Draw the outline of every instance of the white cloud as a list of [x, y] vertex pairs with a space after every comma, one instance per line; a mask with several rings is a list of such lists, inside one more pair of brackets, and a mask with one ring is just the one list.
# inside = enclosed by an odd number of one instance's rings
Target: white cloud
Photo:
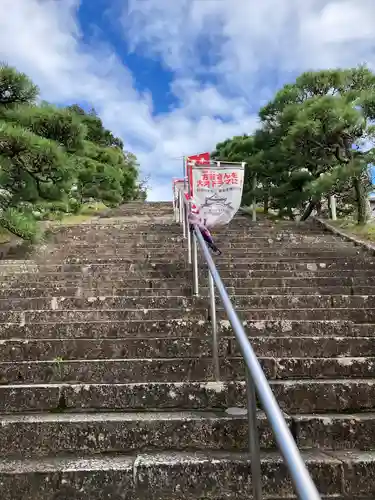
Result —
[[111, 48], [104, 45], [83, 45], [77, 20], [77, 10], [80, 0], [2, 0], [2, 10], [6, 15], [0, 17], [0, 58], [28, 73], [40, 87], [43, 98], [56, 102], [89, 101], [98, 110], [106, 125], [122, 137], [127, 148], [137, 154], [144, 172], [152, 174], [150, 199], [170, 198], [170, 177], [181, 175], [181, 160], [172, 159], [183, 155], [212, 149], [217, 142], [229, 136], [251, 131], [256, 124], [256, 112], [260, 101], [268, 98], [274, 90], [275, 81], [286, 78], [289, 72], [297, 72], [310, 68], [356, 64], [366, 62], [373, 66], [375, 7], [373, 0], [264, 0], [260, 2], [253, 0], [130, 0], [123, 9], [122, 25], [124, 35], [132, 49], [160, 59], [175, 75], [170, 91], [179, 99], [179, 105], [167, 113], [155, 116], [151, 96], [137, 92], [134, 87], [133, 76], [117, 57]]

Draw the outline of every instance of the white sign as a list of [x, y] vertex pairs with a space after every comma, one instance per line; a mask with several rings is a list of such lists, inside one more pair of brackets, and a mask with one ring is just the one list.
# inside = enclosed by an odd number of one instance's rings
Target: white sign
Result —
[[224, 225], [229, 223], [240, 208], [243, 188], [245, 163], [241, 165], [220, 162], [220, 165], [211, 164], [208, 168], [196, 165], [192, 166], [192, 184], [193, 199], [198, 208], [200, 217], [207, 227], [212, 227]]
[[185, 185], [185, 184], [184, 180], [178, 179], [180, 180], [175, 180], [173, 184], [173, 188], [175, 200], [177, 200], [179, 197], [179, 192], [180, 190], [184, 191]]

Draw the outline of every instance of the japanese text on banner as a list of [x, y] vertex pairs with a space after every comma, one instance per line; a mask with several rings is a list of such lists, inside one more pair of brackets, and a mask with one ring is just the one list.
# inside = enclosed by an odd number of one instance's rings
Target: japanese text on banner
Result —
[[201, 177], [197, 180], [197, 188], [203, 187], [208, 188], [214, 188], [224, 186], [239, 186], [240, 184], [238, 174], [236, 171], [224, 173], [219, 173], [208, 169], [202, 171]]

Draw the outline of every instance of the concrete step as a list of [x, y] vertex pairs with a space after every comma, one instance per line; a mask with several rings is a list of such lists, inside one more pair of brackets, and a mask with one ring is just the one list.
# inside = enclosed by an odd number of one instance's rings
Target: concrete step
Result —
[[[274, 240], [266, 236], [260, 236], [256, 237], [249, 235], [238, 236], [230, 235], [212, 235], [215, 242], [222, 248], [253, 248], [286, 248], [299, 246], [304, 247], [311, 245], [311, 248], [331, 249], [342, 248], [347, 248], [353, 244], [340, 242], [332, 237], [323, 236], [317, 237], [312, 241], [307, 237], [300, 237], [293, 239], [281, 240]], [[138, 236], [131, 233], [119, 236], [104, 234], [102, 235], [98, 234], [93, 237], [89, 236], [75, 237], [73, 249], [77, 245], [84, 243], [89, 247], [96, 245], [99, 247], [103, 244], [129, 250], [136, 248], [153, 248], [159, 246], [170, 250], [187, 248], [187, 240], [183, 236], [173, 235], [162, 237], [156, 235], [148, 236]], [[70, 236], [63, 235], [60, 241], [55, 238], [51, 245], [64, 247], [64, 243]]]
[[[43, 361], [48, 360], [52, 361], [59, 358], [66, 360], [83, 359], [117, 359], [126, 358], [130, 359], [145, 358], [199, 358], [212, 356], [212, 342], [209, 336], [205, 338], [190, 337], [148, 338], [136, 337], [116, 339], [96, 338], [66, 339], [16, 339], [2, 340], [0, 346], [0, 362], [36, 360]], [[251, 344], [257, 355], [263, 357], [303, 357], [318, 358], [375, 356], [375, 337], [336, 337], [308, 336], [295, 338], [291, 337], [278, 337], [260, 336], [251, 338]], [[235, 337], [221, 337], [219, 344], [219, 356], [241, 356]]]
[[[132, 283], [136, 280], [148, 283], [157, 280], [179, 283], [183, 280], [188, 284], [192, 283], [192, 271], [187, 269], [174, 270], [166, 265], [161, 269], [156, 270], [141, 269], [133, 272], [121, 270], [115, 272], [115, 265], [112, 270], [105, 269], [92, 271], [55, 273], [14, 273], [1, 277], [2, 286], [6, 287], [9, 283], [16, 284], [36, 282], [41, 283], [49, 283], [64, 282], [66, 286], [70, 284], [74, 285], [83, 283], [108, 282], [123, 286], [127, 286], [128, 281]], [[320, 278], [334, 278], [339, 276], [345, 280], [350, 279], [354, 276], [353, 269], [319, 269], [314, 271], [310, 270], [280, 270], [269, 268], [263, 270], [241, 269], [219, 269], [222, 280], [226, 283], [232, 280], [265, 279], [270, 278], [280, 280], [287, 278], [301, 279]], [[366, 279], [371, 285], [375, 277], [375, 266], [374, 268], [355, 271], [355, 279], [360, 280]], [[200, 285], [207, 283], [207, 270], [202, 268], [200, 272]]]
[[[67, 246], [63, 249], [48, 254], [51, 256], [58, 256], [66, 262], [74, 262], [99, 261], [129, 259], [141, 260], [145, 258], [158, 259], [167, 257], [177, 259], [186, 259], [187, 251], [185, 247], [171, 249], [167, 248], [126, 248], [109, 246], [105, 247], [90, 246], [79, 248], [72, 246]], [[329, 251], [318, 248], [308, 248], [304, 250], [293, 248], [284, 248], [280, 247], [280, 249], [236, 248], [220, 248], [223, 252], [223, 258], [238, 258], [242, 259], [247, 258], [261, 260], [264, 258], [272, 258], [277, 261], [281, 257], [319, 259], [343, 258], [364, 255], [353, 247], [330, 250]]]
[[[87, 286], [67, 287], [61, 285], [48, 288], [41, 286], [18, 288], [11, 287], [5, 288], [0, 288], [0, 299], [12, 299], [46, 297], [66, 297], [87, 298], [108, 296], [135, 297], [163, 296], [165, 297], [192, 296], [192, 286], [182, 286], [178, 288], [131, 288], [110, 286], [106, 283], [103, 287], [97, 288], [92, 288]], [[270, 295], [274, 296], [285, 295], [375, 295], [375, 286], [325, 286], [303, 287], [277, 287], [263, 288], [259, 287], [249, 288], [227, 286], [226, 288], [229, 295], [252, 296]], [[200, 287], [200, 297], [208, 297], [209, 291], [207, 287]]]
[[[117, 281], [110, 283], [97, 278], [86, 279], [81, 276], [81, 280], [56, 280], [49, 283], [34, 281], [20, 283], [16, 280], [0, 281], [0, 296], [12, 296], [19, 297], [26, 296], [72, 296], [79, 297], [92, 293], [88, 296], [105, 295], [104, 290], [112, 290], [109, 294], [131, 296], [158, 294], [170, 295], [173, 290], [183, 291], [182, 295], [192, 293], [192, 283], [182, 283], [172, 279], [155, 278], [148, 280], [140, 278], [128, 279], [122, 283]], [[305, 294], [307, 290], [323, 290], [345, 288], [354, 294], [372, 295], [371, 291], [375, 285], [375, 276], [359, 273], [353, 277], [346, 273], [341, 277], [329, 276], [310, 277], [260, 278], [226, 278], [225, 283], [228, 293], [233, 293], [237, 290], [246, 289], [248, 294], [259, 295], [262, 290], [289, 290], [293, 293], [299, 289], [303, 289]], [[203, 295], [207, 293], [207, 287], [201, 286], [200, 291]], [[203, 278], [203, 285], [207, 284]]]
[[[208, 319], [209, 313], [208, 300], [207, 306], [200, 308], [196, 307], [176, 308], [155, 308], [103, 309], [64, 309], [13, 311], [0, 311], [0, 323], [14, 323], [20, 325], [36, 323], [81, 322], [133, 321], [179, 319], [182, 325], [184, 321], [193, 320], [204, 321]], [[375, 308], [370, 308], [306, 308], [297, 307], [288, 309], [284, 308], [277, 309], [261, 308], [237, 308], [237, 312], [243, 321], [298, 320], [310, 321], [315, 320], [347, 320], [359, 323], [375, 323]], [[222, 321], [227, 319], [226, 311], [217, 307], [217, 318]]]
[[365, 413], [343, 414], [329, 413], [322, 415], [310, 414], [312, 415], [293, 415], [291, 419], [293, 422], [293, 431], [297, 444], [300, 449], [308, 449], [316, 447], [323, 450], [370, 450], [374, 448], [375, 434], [375, 413]]
[[[0, 323], [0, 338], [5, 339], [15, 338], [26, 339], [39, 338], [50, 339], [59, 338], [63, 339], [84, 338], [109, 338], [146, 337], [150, 338], [157, 337], [193, 337], [205, 338], [210, 334], [209, 322], [202, 320], [183, 320], [177, 316], [175, 318], [156, 320], [150, 320], [144, 319], [137, 321], [101, 321], [89, 323], [85, 321], [64, 323], [60, 322], [36, 323], [32, 324]], [[338, 325], [334, 324], [333, 331], [340, 331], [349, 332], [352, 328], [352, 324], [343, 322]], [[224, 326], [219, 325], [226, 333], [229, 329], [228, 322], [224, 322]], [[278, 331], [282, 328], [276, 325], [273, 331]], [[320, 321], [315, 328], [315, 331], [321, 327]], [[370, 330], [366, 329], [366, 333], [372, 334]], [[331, 327], [326, 326], [331, 332]]]
[[[159, 296], [164, 297], [192, 296], [192, 286], [182, 286], [179, 288], [132, 288], [124, 287], [124, 288], [112, 286], [107, 283], [102, 288], [89, 288], [86, 283], [84, 286], [68, 287], [64, 286], [64, 284], [48, 288], [38, 285], [38, 283], [33, 283], [31, 287], [17, 288], [12, 287], [4, 288], [0, 288], [0, 299], [38, 298], [49, 297], [50, 301], [54, 297], [66, 297], [87, 298], [108, 296], [139, 297]], [[353, 290], [349, 287], [335, 287], [331, 290], [338, 290], [344, 293], [349, 294]], [[202, 290], [207, 296], [208, 290]], [[364, 291], [370, 287], [362, 287]], [[373, 289], [375, 295], [375, 286]], [[164, 284], [160, 281], [160, 285]], [[99, 281], [98, 286], [101, 286]]]
[[[48, 361], [38, 361], [0, 362], [0, 384], [32, 383], [36, 384], [65, 382], [74, 383], [108, 383], [173, 382], [186, 381], [190, 382], [209, 381], [214, 379], [212, 358], [168, 358], [108, 359], [89, 359], [63, 360], [59, 358]], [[365, 378], [374, 377], [375, 369], [375, 358], [369, 357], [309, 358], [281, 358], [263, 357], [258, 359], [266, 375], [269, 380], [282, 379], [316, 379]], [[226, 357], [220, 359], [220, 374], [223, 381], [240, 380], [244, 378], [243, 360], [239, 357]]]
[[[1, 413], [40, 412], [52, 411], [60, 413], [66, 411], [123, 411], [166, 410], [212, 410], [234, 408], [244, 408], [246, 404], [246, 391], [245, 382], [238, 381], [234, 382], [225, 381], [221, 382], [204, 381], [198, 382], [182, 382], [120, 383], [96, 383], [90, 382], [70, 384], [64, 383], [24, 384], [20, 383], [4, 385], [0, 385], [0, 409]], [[305, 414], [342, 413], [369, 411], [375, 411], [375, 378], [361, 379], [352, 378], [346, 379], [333, 379], [301, 379], [271, 380], [270, 385], [281, 409], [287, 413]]]
[[[179, 260], [171, 261], [168, 257], [163, 260], [148, 259], [138, 260], [132, 259], [110, 260], [105, 262], [97, 261], [88, 264], [80, 263], [74, 263], [38, 264], [34, 263], [26, 264], [20, 264], [20, 263], [0, 265], [0, 276], [5, 275], [21, 273], [68, 273], [81, 272], [90, 274], [97, 272], [110, 272], [114, 270], [130, 272], [146, 269], [153, 270], [189, 270], [192, 268], [183, 260]], [[316, 271], [324, 269], [331, 270], [369, 270], [373, 269], [375, 272], [375, 260], [348, 257], [346, 258], [334, 257], [330, 260], [326, 259], [318, 259], [314, 260], [289, 257], [284, 259], [282, 258], [276, 260], [272, 256], [270, 260], [264, 259], [260, 260], [256, 258], [252, 259], [247, 258], [241, 259], [215, 258], [215, 263], [219, 270], [241, 269], [248, 270], [297, 270]], [[199, 267], [205, 270], [206, 266], [204, 261], [200, 260]]]
[[[230, 408], [224, 411], [141, 412], [126, 413], [122, 412], [78, 413], [39, 413], [19, 415], [0, 415], [0, 443], [3, 458], [53, 457], [60, 454], [76, 454], [97, 455], [103, 453], [121, 453], [167, 451], [247, 451], [248, 443], [248, 425], [246, 409]], [[300, 449], [305, 450], [316, 448], [323, 450], [371, 450], [375, 436], [375, 413], [359, 413], [357, 414], [328, 414], [323, 416], [315, 414], [285, 416]], [[266, 415], [259, 411], [257, 416], [260, 444], [262, 449], [275, 449], [276, 445]]]
[[[65, 297], [88, 298], [108, 296], [137, 297], [144, 297], [157, 296], [165, 297], [192, 296], [192, 286], [177, 288], [116, 288], [115, 286], [109, 287], [107, 283], [107, 287], [95, 288], [89, 288], [86, 284], [85, 286], [71, 287], [57, 286], [49, 288], [42, 287], [22, 288], [16, 288], [12, 287], [0, 289], [0, 299], [10, 299], [46, 297]], [[354, 287], [348, 286], [292, 287], [252, 288], [228, 287], [227, 285], [226, 289], [230, 297], [237, 295], [242, 296], [253, 296], [270, 295], [275, 296], [298, 295], [375, 295], [375, 286], [360, 286]], [[200, 287], [200, 297], [208, 297], [209, 291], [207, 287]]]
[[[3, 458], [53, 457], [60, 454], [76, 454], [97, 455], [103, 453], [123, 453], [165, 451], [243, 450], [247, 450], [248, 430], [246, 410], [239, 410], [233, 415], [224, 411], [209, 412], [201, 411], [125, 413], [121, 412], [79, 413], [51, 413], [15, 415], [0, 415], [0, 445]], [[258, 425], [261, 448], [266, 449], [275, 448], [275, 442], [264, 412], [258, 412]]]
[[[64, 340], [88, 338], [103, 339], [123, 339], [131, 337], [144, 338], [171, 338], [175, 339], [181, 337], [190, 338], [211, 339], [211, 323], [207, 320], [182, 320], [177, 317], [172, 319], [128, 321], [99, 321], [91, 324], [85, 321], [65, 323], [57, 322], [24, 324], [0, 323], [0, 338], [4, 341], [8, 339], [60, 339]], [[247, 333], [251, 337], [265, 336], [270, 337], [299, 337], [303, 336], [334, 337], [348, 336], [353, 337], [370, 337], [375, 334], [375, 324], [355, 324], [351, 321], [335, 320], [272, 320], [268, 321], [260, 320], [248, 320], [243, 322]], [[229, 321], [225, 319], [218, 322], [218, 333], [225, 337], [233, 334]]]
[[[146, 497], [152, 500], [172, 499], [177, 500], [190, 500], [194, 498], [217, 499], [239, 500], [251, 498], [252, 494], [250, 461], [247, 453], [210, 452], [171, 452], [129, 455], [106, 455], [93, 458], [82, 456], [22, 460], [0, 461], [0, 478], [4, 500], [50, 500], [56, 498], [76, 500], [129, 499]], [[374, 491], [373, 474], [375, 467], [374, 453], [356, 451], [351, 453], [339, 452], [325, 453], [315, 450], [303, 452], [303, 457], [322, 496], [322, 500], [372, 500]], [[261, 456], [261, 469], [264, 495], [267, 500], [291, 500], [294, 496], [294, 490], [280, 455], [276, 452], [264, 452]]]
[[[199, 308], [205, 307], [207, 303], [207, 298], [203, 297], [169, 296], [151, 296], [132, 297], [120, 296], [96, 296], [85, 298], [70, 297], [34, 298], [22, 298], [0, 299], [0, 311], [8, 311], [11, 309], [14, 311], [27, 311], [32, 310], [36, 311], [49, 310], [89, 309], [93, 310], [104, 309], [159, 309], [164, 307], [185, 309], [197, 306]], [[369, 304], [372, 303], [370, 299]]]
[[[117, 218], [112, 218], [112, 220], [92, 220], [88, 223], [84, 224], [69, 225], [62, 228], [57, 228], [58, 234], [73, 234], [77, 231], [81, 231], [82, 233], [109, 232], [113, 231], [119, 233], [133, 229], [136, 234], [142, 233], [147, 235], [152, 234], [170, 234], [175, 233], [182, 234], [182, 226], [169, 222], [163, 222], [165, 219], [153, 221], [148, 219], [144, 221], [136, 219], [132, 220]], [[310, 227], [294, 225], [288, 227], [281, 225], [264, 225], [260, 224], [252, 227], [246, 224], [243, 224], [244, 220], [240, 220], [234, 221], [227, 225], [212, 228], [212, 232], [216, 234], [238, 233], [255, 235], [269, 233], [278, 236], [313, 235], [322, 235], [331, 234], [318, 227]]]
[[[117, 241], [110, 243], [104, 240], [99, 243], [82, 240], [73, 240], [69, 242], [56, 242], [48, 251], [49, 255], [60, 254], [77, 251], [88, 252], [84, 254], [87, 255], [92, 251], [115, 252], [124, 253], [128, 252], [131, 253], [138, 251], [145, 253], [152, 253], [162, 250], [179, 253], [186, 253], [188, 240], [178, 237], [160, 242], [139, 242], [128, 238], [124, 244]], [[349, 243], [339, 240], [327, 246], [326, 242], [320, 240], [315, 242], [299, 243], [293, 242], [261, 240], [258, 245], [255, 240], [235, 242], [221, 239], [220, 242], [220, 247], [225, 253], [238, 252], [241, 256], [258, 251], [271, 251], [280, 252], [284, 251], [297, 252], [311, 252], [328, 251], [329, 248], [333, 252], [341, 253], [341, 251], [353, 251], [363, 253], [360, 248], [356, 247]], [[219, 241], [215, 237], [215, 241]]]
[[[183, 236], [183, 227], [172, 223], [168, 217], [162, 216], [161, 218], [153, 220], [147, 218], [141, 221], [131, 220], [128, 218], [120, 219], [112, 218], [105, 221], [93, 220], [89, 223], [77, 225], [68, 225], [62, 228], [57, 228], [52, 231], [54, 237], [60, 237], [63, 235], [71, 237], [95, 236], [96, 235], [103, 234], [123, 236], [131, 233], [136, 236], [138, 235], [147, 237], [154, 236], [166, 237], [171, 236]], [[261, 236], [266, 236], [275, 239], [294, 239], [300, 237], [308, 237], [312, 238], [321, 236], [325, 236], [335, 238], [336, 236], [328, 232], [325, 232], [318, 228], [307, 230], [300, 228], [284, 229], [276, 227], [262, 226], [252, 228], [241, 225], [229, 225], [219, 227], [211, 228], [212, 234], [223, 236], [231, 235], [235, 237], [253, 235], [256, 237]]]
[[[168, 226], [161, 230], [150, 227], [146, 225], [143, 231], [138, 225], [133, 225], [117, 227], [113, 225], [109, 225], [105, 227], [96, 227], [92, 225], [83, 225], [76, 228], [72, 227], [67, 231], [60, 231], [52, 236], [53, 242], [62, 243], [63, 239], [74, 239], [78, 242], [82, 241], [91, 242], [101, 242], [105, 241], [108, 243], [115, 240], [117, 244], [124, 243], [166, 241], [171, 241], [173, 238], [182, 241], [183, 237], [183, 233], [181, 229]], [[241, 231], [234, 229], [226, 229], [222, 230], [215, 230], [211, 232], [214, 238], [223, 241], [239, 242], [245, 240], [257, 242], [272, 240], [270, 243], [283, 241], [291, 243], [317, 241], [334, 243], [340, 239], [329, 233], [323, 233], [319, 231], [308, 233], [302, 231], [289, 233], [283, 232], [269, 231], [261, 229], [256, 232], [249, 230]]]
[[[150, 253], [146, 255], [141, 255], [136, 251], [133, 255], [121, 256], [111, 255], [106, 257], [101, 254], [93, 254], [86, 258], [78, 257], [60, 258], [55, 260], [59, 263], [54, 264], [52, 263], [46, 268], [60, 266], [62, 271], [66, 267], [70, 268], [73, 265], [79, 264], [80, 265], [85, 264], [92, 265], [105, 264], [109, 265], [118, 264], [122, 265], [128, 262], [135, 264], [140, 263], [149, 263], [158, 265], [162, 263], [168, 262], [172, 263], [185, 262], [187, 258], [187, 252], [179, 254], [167, 251], [162, 254], [154, 255]], [[248, 254], [241, 257], [237, 254], [236, 256], [225, 254], [221, 257], [215, 257], [215, 262], [217, 265], [231, 263], [247, 263], [251, 264], [260, 262], [265, 263], [272, 262], [288, 263], [305, 262], [310, 263], [312, 259], [318, 265], [322, 262], [328, 265], [333, 262], [339, 263], [345, 266], [351, 264], [352, 255], [342, 255], [335, 252], [328, 256], [320, 255], [317, 251], [315, 255], [305, 254], [299, 256], [293, 255], [279, 255], [272, 253], [265, 255]], [[354, 254], [356, 263], [361, 261], [361, 257]], [[369, 262], [369, 268], [374, 262]], [[0, 272], [4, 267], [0, 266]], [[64, 263], [61, 264], [62, 259]]]
[[[199, 310], [208, 306], [208, 297], [169, 296], [165, 295], [133, 296], [104, 296], [106, 295], [87, 297], [58, 297], [16, 298], [0, 299], [0, 311], [44, 311], [83, 310], [87, 309], [97, 311], [101, 309], [106, 310], [131, 309], [173, 309], [180, 308], [184, 310], [190, 308]], [[362, 309], [375, 309], [375, 295], [294, 295], [235, 295], [231, 296], [232, 303], [236, 309], [250, 308], [271, 309], [318, 309], [341, 308], [351, 309], [355, 308]], [[221, 299], [217, 297], [217, 303], [221, 305]]]

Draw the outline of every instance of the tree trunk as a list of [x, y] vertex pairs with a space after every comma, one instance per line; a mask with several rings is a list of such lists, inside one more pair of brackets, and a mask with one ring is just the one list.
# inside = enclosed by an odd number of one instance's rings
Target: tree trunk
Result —
[[300, 219], [301, 221], [305, 221], [311, 214], [316, 206], [318, 202], [319, 201], [315, 199], [311, 200], [306, 208], [303, 213]]
[[320, 199], [318, 202], [317, 200], [316, 207], [317, 215], [320, 217], [322, 213], [322, 203]]
[[267, 191], [264, 196], [264, 201], [263, 199], [264, 205], [264, 213], [266, 216], [269, 212], [269, 195], [268, 191]]
[[368, 199], [367, 192], [360, 177], [353, 177], [353, 185], [355, 192], [356, 196], [357, 208], [357, 221], [360, 226], [366, 224], [370, 216], [368, 208]]

